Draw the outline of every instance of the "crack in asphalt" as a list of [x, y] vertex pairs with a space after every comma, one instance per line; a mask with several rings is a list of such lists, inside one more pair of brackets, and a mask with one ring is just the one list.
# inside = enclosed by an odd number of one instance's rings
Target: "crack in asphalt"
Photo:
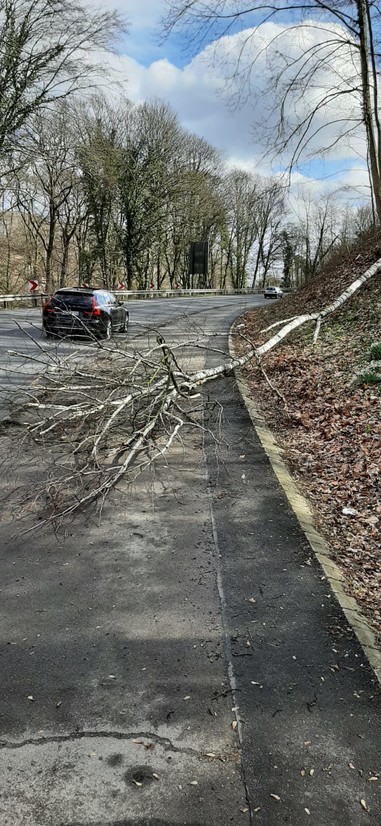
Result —
[[[37, 738], [28, 738], [22, 741], [14, 742], [0, 740], [0, 751], [15, 750], [21, 749], [30, 745], [41, 746], [57, 743], [68, 743], [80, 740], [93, 739], [112, 739], [122, 741], [133, 741], [139, 738], [148, 740], [160, 746], [166, 751], [173, 751], [174, 753], [187, 755], [210, 761], [211, 758], [217, 759], [223, 762], [235, 761], [237, 757], [237, 753], [230, 750], [226, 753], [216, 751], [215, 753], [211, 750], [207, 752], [189, 747], [183, 747], [175, 746], [169, 738], [161, 737], [153, 732], [130, 732], [98, 731], [80, 731], [68, 734], [45, 736]], [[136, 745], [146, 745], [141, 742]]]
[[23, 748], [29, 745], [41, 746], [53, 743], [62, 743], [86, 739], [95, 739], [99, 738], [121, 740], [127, 741], [139, 738], [144, 738], [162, 746], [165, 751], [172, 751], [176, 753], [187, 754], [199, 757], [208, 757], [204, 753], [190, 747], [181, 747], [175, 746], [169, 738], [161, 737], [153, 732], [135, 732], [101, 731], [84, 731], [72, 732], [68, 734], [45, 736], [37, 738], [32, 737], [19, 742], [15, 742], [0, 740], [0, 750], [14, 750]]

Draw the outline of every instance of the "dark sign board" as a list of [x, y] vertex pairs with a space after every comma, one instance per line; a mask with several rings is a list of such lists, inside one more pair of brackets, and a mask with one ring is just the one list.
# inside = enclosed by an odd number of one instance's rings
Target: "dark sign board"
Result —
[[208, 243], [206, 240], [201, 242], [191, 242], [189, 256], [189, 275], [206, 275], [208, 271]]

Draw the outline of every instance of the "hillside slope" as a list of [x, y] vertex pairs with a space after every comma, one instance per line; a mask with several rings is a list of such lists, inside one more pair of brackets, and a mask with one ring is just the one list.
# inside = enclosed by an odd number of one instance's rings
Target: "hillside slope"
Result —
[[[345, 576], [348, 593], [356, 598], [371, 621], [381, 644], [381, 384], [366, 384], [353, 381], [360, 370], [368, 365], [370, 349], [375, 342], [381, 342], [381, 272], [324, 322], [317, 344], [313, 345], [314, 324], [307, 325], [294, 333], [265, 357], [264, 366], [269, 379], [284, 398], [274, 393], [254, 363], [245, 370], [253, 398], [282, 447], [291, 470], [311, 504], [317, 527], [327, 540]], [[239, 328], [241, 351], [264, 342], [272, 334], [260, 332], [275, 321], [323, 308], [381, 256], [381, 237], [373, 232], [351, 251], [336, 258], [312, 283], [268, 307], [246, 313], [244, 328]]]

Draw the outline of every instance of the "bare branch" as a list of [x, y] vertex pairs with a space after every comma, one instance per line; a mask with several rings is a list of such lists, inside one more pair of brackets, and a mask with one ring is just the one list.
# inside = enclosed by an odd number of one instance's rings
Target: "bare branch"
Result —
[[[180, 348], [176, 346], [176, 354], [161, 334], [157, 336], [157, 345], [147, 350], [148, 358], [141, 352], [133, 354], [118, 347], [113, 353], [110, 346], [86, 350], [84, 357], [90, 366], [96, 352], [97, 364], [94, 374], [77, 360], [56, 357], [53, 375], [50, 366], [40, 362], [41, 374], [36, 387], [27, 394], [27, 400], [19, 406], [23, 416], [23, 434], [53, 450], [58, 459], [48, 483], [34, 493], [42, 517], [34, 527], [62, 519], [96, 501], [101, 509], [106, 496], [124, 477], [131, 482], [158, 458], [164, 456], [186, 427], [204, 428], [202, 388], [209, 383], [255, 360], [265, 379], [281, 400], [287, 410], [286, 400], [273, 386], [263, 365], [264, 357], [296, 329], [315, 322], [315, 340], [321, 323], [353, 296], [355, 292], [381, 269], [380, 258], [332, 302], [318, 311], [300, 315], [269, 326], [266, 330], [273, 333], [264, 343], [235, 358], [223, 361], [215, 367], [187, 372], [184, 366]], [[185, 355], [189, 346], [186, 341], [183, 346]], [[200, 405], [194, 406], [194, 398], [200, 399]]]

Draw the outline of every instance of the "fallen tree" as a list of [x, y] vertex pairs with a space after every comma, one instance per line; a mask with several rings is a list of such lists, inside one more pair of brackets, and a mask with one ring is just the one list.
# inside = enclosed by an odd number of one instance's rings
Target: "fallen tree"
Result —
[[[314, 325], [313, 340], [317, 341], [321, 324], [346, 302], [381, 269], [380, 258], [369, 269], [349, 285], [336, 299], [321, 310], [296, 316], [269, 326], [262, 333], [272, 333], [265, 343], [249, 350], [239, 357], [222, 361], [218, 366], [190, 373], [181, 365], [183, 345], [170, 348], [160, 333], [150, 348], [141, 352], [95, 342], [86, 352], [86, 358], [51, 358], [38, 379], [35, 389], [28, 391], [26, 399], [18, 411], [18, 422], [22, 425], [24, 437], [46, 446], [51, 452], [53, 467], [48, 481], [35, 490], [34, 496], [42, 516], [35, 527], [62, 519], [93, 502], [101, 509], [105, 498], [124, 476], [132, 482], [159, 457], [163, 457], [185, 427], [204, 429], [202, 387], [219, 377], [230, 374], [254, 359], [262, 369], [264, 357], [293, 331], [307, 324]], [[186, 343], [186, 348], [200, 346], [196, 339]], [[98, 351], [95, 369], [94, 364], [94, 346]]]

